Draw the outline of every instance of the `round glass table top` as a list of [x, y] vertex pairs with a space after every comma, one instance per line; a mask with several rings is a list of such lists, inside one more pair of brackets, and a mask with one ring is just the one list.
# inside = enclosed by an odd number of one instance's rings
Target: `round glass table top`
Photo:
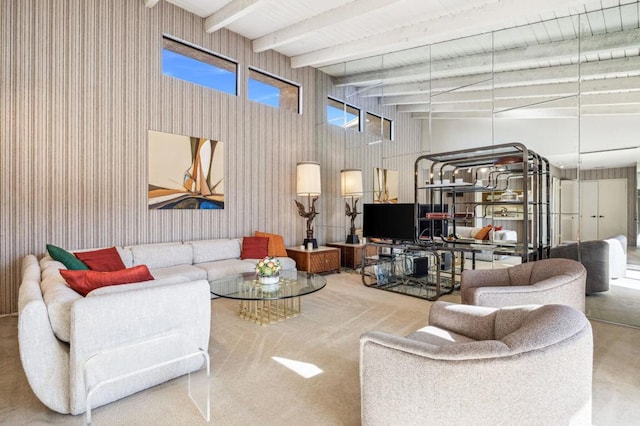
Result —
[[315, 292], [326, 286], [326, 279], [322, 276], [301, 271], [283, 271], [280, 275], [279, 283], [266, 285], [260, 283], [254, 273], [246, 273], [227, 276], [217, 279], [210, 280], [210, 292], [215, 295], [226, 298], [242, 300], [274, 300], [298, 297]]

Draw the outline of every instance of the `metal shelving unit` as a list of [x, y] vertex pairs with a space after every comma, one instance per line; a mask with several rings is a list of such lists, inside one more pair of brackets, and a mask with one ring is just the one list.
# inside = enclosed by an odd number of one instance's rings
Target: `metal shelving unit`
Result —
[[[502, 254], [520, 256], [524, 262], [548, 257], [551, 243], [550, 232], [551, 224], [549, 195], [550, 191], [550, 166], [547, 160], [520, 143], [502, 144], [421, 156], [416, 159], [414, 169], [414, 193], [417, 211], [421, 194], [426, 192], [426, 200], [432, 204], [443, 204], [446, 192], [454, 194], [449, 209], [450, 216], [446, 219], [452, 223], [454, 234], [459, 210], [464, 209], [466, 216], [472, 206], [475, 217], [483, 217], [482, 209], [491, 208], [493, 213], [498, 208], [517, 208], [521, 218], [511, 220], [521, 220], [523, 233], [515, 244], [505, 245], [498, 245], [496, 241], [467, 240], [452, 238], [445, 242], [458, 246], [473, 244], [475, 248], [484, 246], [490, 251], [494, 249]], [[508, 193], [516, 180], [520, 182], [518, 192], [509, 194], [512, 199], [478, 200], [457, 202], [455, 193]], [[428, 178], [419, 179], [423, 161], [430, 161]], [[416, 227], [421, 219], [416, 216]], [[496, 218], [492, 212], [491, 218]]]

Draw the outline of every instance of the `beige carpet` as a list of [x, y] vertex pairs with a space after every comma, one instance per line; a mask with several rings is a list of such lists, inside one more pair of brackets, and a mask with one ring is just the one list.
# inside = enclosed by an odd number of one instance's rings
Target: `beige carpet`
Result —
[[[283, 424], [332, 425], [358, 425], [360, 421], [360, 406], [358, 364], [359, 334], [374, 329], [404, 335], [426, 324], [430, 302], [419, 299], [364, 287], [356, 274], [343, 273], [327, 276], [328, 284], [325, 289], [303, 298], [303, 315], [287, 321], [267, 326], [259, 326], [237, 317], [237, 302], [223, 299], [212, 300], [212, 336], [209, 350], [212, 362], [211, 399], [212, 425], [279, 425]], [[640, 366], [640, 330], [594, 322], [596, 342], [594, 369], [594, 424], [638, 424], [640, 415], [640, 379], [636, 373]], [[94, 410], [94, 425], [188, 425], [205, 424], [186, 392], [186, 378], [180, 378]], [[84, 418], [56, 414], [44, 407], [31, 392], [20, 366], [17, 344], [16, 317], [0, 317], [0, 424], [83, 424]], [[275, 361], [273, 356], [306, 364], [301, 365], [322, 370], [318, 375], [306, 378]], [[451, 295], [444, 299], [456, 302], [459, 296]]]
[[608, 292], [595, 293], [586, 298], [586, 314], [588, 318], [636, 327], [640, 327], [640, 270], [628, 269], [626, 277], [613, 280], [610, 281], [610, 287]]

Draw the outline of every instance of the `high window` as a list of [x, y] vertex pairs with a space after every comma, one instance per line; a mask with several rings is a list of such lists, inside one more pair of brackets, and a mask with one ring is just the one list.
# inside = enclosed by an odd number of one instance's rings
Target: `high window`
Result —
[[248, 99], [254, 101], [274, 107], [300, 113], [300, 94], [301, 90], [299, 85], [271, 75], [253, 68], [249, 68], [248, 93]]
[[167, 37], [163, 37], [162, 62], [162, 68], [163, 74], [237, 96], [237, 63], [231, 60], [205, 50], [172, 39]]
[[377, 136], [379, 136], [385, 139], [391, 140], [393, 139], [392, 126], [392, 120], [385, 118], [369, 112], [366, 112], [366, 133]]
[[353, 128], [359, 131], [361, 130], [360, 119], [361, 111], [357, 107], [347, 104], [343, 101], [329, 97], [327, 101], [327, 122], [333, 125], [340, 126], [344, 128]]

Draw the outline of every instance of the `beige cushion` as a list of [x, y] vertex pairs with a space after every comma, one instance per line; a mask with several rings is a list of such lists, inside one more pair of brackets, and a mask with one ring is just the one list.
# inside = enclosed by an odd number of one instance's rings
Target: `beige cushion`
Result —
[[131, 246], [130, 249], [133, 256], [133, 266], [142, 265], [146, 265], [150, 269], [179, 265], [191, 265], [193, 262], [193, 253], [192, 246], [188, 244], [176, 243], [163, 243], [159, 244], [155, 244]]
[[172, 277], [176, 277], [174, 282], [193, 281], [203, 279], [207, 279], [207, 274], [204, 270], [193, 265], [175, 265], [166, 267], [149, 269], [155, 279], [160, 279]]
[[191, 241], [184, 243], [191, 246], [193, 250], [193, 263], [202, 263], [228, 259], [240, 259], [241, 245], [239, 239], [216, 239], [214, 240], [209, 240]]

